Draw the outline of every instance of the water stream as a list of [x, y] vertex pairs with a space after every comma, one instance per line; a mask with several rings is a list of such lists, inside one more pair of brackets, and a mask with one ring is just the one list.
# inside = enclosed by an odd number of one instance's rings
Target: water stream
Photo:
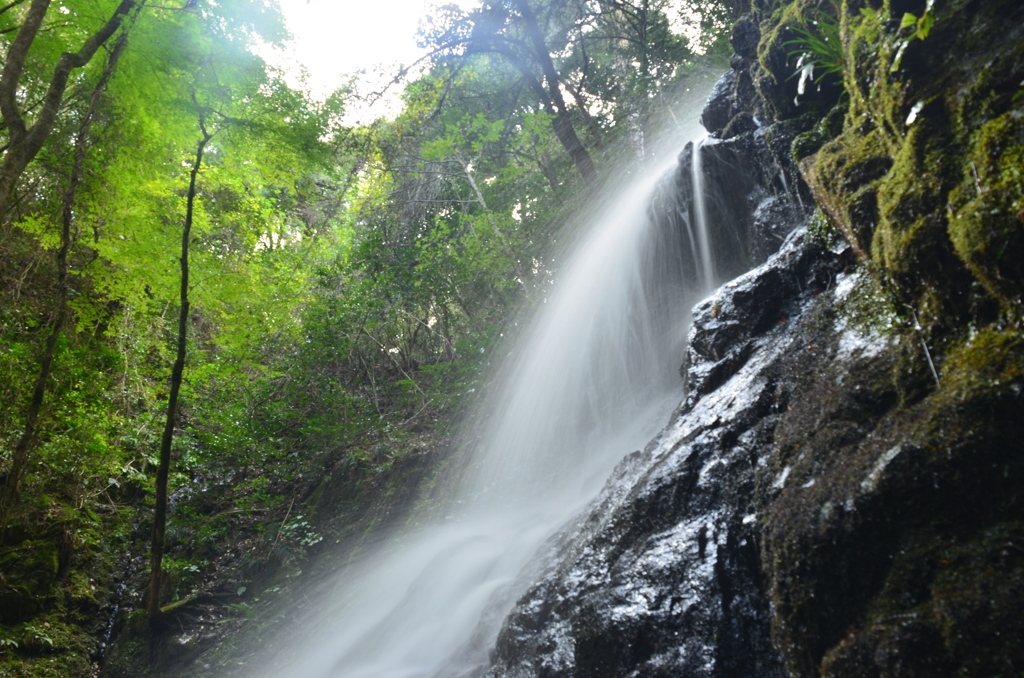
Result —
[[694, 141], [692, 149], [692, 164], [691, 168], [694, 222], [692, 226], [687, 224], [695, 260], [694, 264], [695, 270], [701, 273], [698, 277], [704, 289], [710, 292], [717, 286], [711, 241], [708, 225], [707, 207], [705, 198], [704, 179], [701, 161], [701, 149], [704, 144], [704, 139]]
[[[679, 375], [690, 308], [716, 285], [704, 211], [698, 205], [687, 222], [694, 258], [683, 256], [673, 234], [652, 226], [649, 204], [665, 174], [676, 167], [674, 155], [646, 172], [595, 210], [602, 215], [585, 228], [546, 299], [506, 354], [493, 395], [478, 426], [485, 432], [449, 517], [443, 522], [402, 537], [317, 604], [319, 618], [290, 665], [265, 669], [262, 675], [310, 678], [419, 678], [479, 675], [503, 618], [525, 586], [520, 573], [548, 537], [592, 499], [623, 455], [642, 446], [661, 428], [684, 393]], [[684, 268], [695, 266], [698, 285], [684, 283]], [[695, 191], [701, 178], [693, 176]]]

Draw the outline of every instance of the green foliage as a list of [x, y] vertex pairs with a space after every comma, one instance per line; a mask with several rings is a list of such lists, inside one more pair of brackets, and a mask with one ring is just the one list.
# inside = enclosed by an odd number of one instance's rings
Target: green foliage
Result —
[[245, 619], [250, 620], [255, 619], [256, 613], [250, 605], [244, 602], [240, 602], [238, 603], [229, 603], [226, 607], [231, 610], [240, 613]]
[[915, 39], [925, 40], [928, 36], [934, 23], [933, 5], [935, 0], [928, 0], [925, 12], [919, 17], [909, 12], [903, 15], [899, 28], [901, 32], [910, 29], [909, 37], [900, 41], [889, 70], [895, 73], [899, 68], [904, 54], [911, 41]]
[[927, 38], [934, 23], [934, 16], [931, 10], [931, 1], [927, 9], [919, 18], [912, 13], [908, 12], [903, 15], [900, 26], [901, 30], [908, 28], [912, 28], [912, 37], [922, 40]]
[[303, 547], [309, 547], [318, 543], [323, 540], [323, 536], [317, 533], [310, 524], [302, 515], [297, 515], [292, 518], [280, 528], [280, 534], [292, 541]]
[[811, 81], [818, 84], [830, 76], [837, 76], [842, 81], [846, 67], [846, 59], [840, 33], [840, 26], [836, 19], [820, 10], [814, 10], [817, 17], [803, 27], [790, 27], [800, 37], [782, 43], [786, 47], [790, 47], [786, 54], [791, 58], [796, 57], [796, 70], [791, 77], [799, 76], [798, 95], [803, 95], [806, 90], [806, 84]]

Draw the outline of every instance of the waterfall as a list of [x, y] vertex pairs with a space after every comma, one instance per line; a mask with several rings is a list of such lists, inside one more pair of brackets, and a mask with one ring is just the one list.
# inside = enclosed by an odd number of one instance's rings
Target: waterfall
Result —
[[[478, 428], [484, 432], [447, 520], [400, 537], [323, 593], [305, 641], [285, 649], [267, 647], [263, 676], [306, 678], [420, 678], [477, 675], [487, 661], [502, 619], [529, 582], [519, 574], [548, 538], [596, 494], [622, 455], [643, 446], [661, 427], [684, 393], [677, 371], [682, 361], [690, 307], [717, 285], [704, 205], [654, 205], [660, 196], [673, 195], [679, 161], [684, 165], [695, 195], [701, 193], [700, 164], [690, 144], [678, 160], [671, 157], [607, 199], [594, 211], [602, 215], [580, 231], [579, 241], [538, 309], [511, 346], [506, 346], [493, 395], [479, 417]], [[679, 244], [680, 235], [656, 218], [663, 209], [680, 209], [700, 253], [694, 265]]]
[[701, 149], [704, 144], [704, 140], [693, 142], [691, 168], [692, 183], [693, 225], [689, 224], [695, 257], [695, 271], [700, 271], [704, 274], [699, 277], [705, 289], [709, 291], [716, 287], [716, 279], [709, 230], [709, 224], [704, 186], [704, 177], [701, 164]]

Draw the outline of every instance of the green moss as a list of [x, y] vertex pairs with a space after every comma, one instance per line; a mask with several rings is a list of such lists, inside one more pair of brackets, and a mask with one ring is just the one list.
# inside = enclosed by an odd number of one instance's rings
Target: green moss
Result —
[[870, 261], [871, 244], [878, 218], [877, 187], [879, 180], [888, 172], [892, 162], [877, 130], [863, 131], [848, 127], [838, 138], [822, 147], [817, 154], [801, 163], [802, 173], [822, 207], [863, 261]]
[[845, 116], [849, 106], [844, 102], [833, 107], [826, 116], [820, 119], [811, 130], [798, 134], [793, 140], [790, 149], [790, 153], [793, 159], [798, 162], [811, 155], [818, 152], [824, 144], [835, 138], [841, 133]]
[[[1013, 101], [1024, 56], [1024, 41], [1008, 36], [1004, 28], [1024, 20], [1020, 5], [1009, 2], [988, 3], [982, 8], [960, 0], [937, 7], [935, 24], [927, 39], [908, 39], [889, 18], [892, 12], [911, 11], [887, 3], [863, 13], [849, 0], [842, 12], [849, 63], [847, 82], [850, 100], [843, 131], [834, 141], [821, 145], [823, 135], [816, 129], [795, 139], [793, 149], [813, 193], [860, 255], [887, 283], [902, 305], [914, 311], [939, 354], [966, 323], [986, 324], [994, 317], [995, 301], [1006, 311], [1017, 308], [1024, 289], [1024, 160], [1023, 101]], [[775, 10], [779, 17], [799, 9], [799, 2], [791, 10]]]
[[5, 532], [6, 544], [0, 552], [0, 676], [57, 676], [75, 678], [93, 675], [92, 659], [105, 627], [106, 614], [102, 611], [117, 572], [127, 530], [133, 511], [128, 507], [99, 514], [89, 510], [76, 511], [52, 508], [41, 514], [21, 505], [11, 528]]
[[148, 617], [142, 609], [128, 615], [106, 657], [103, 674], [107, 678], [142, 678], [153, 674], [150, 658], [151, 631]]
[[942, 124], [921, 119], [911, 128], [894, 159], [892, 169], [878, 185], [879, 222], [872, 240], [871, 257], [876, 266], [895, 282], [904, 302], [918, 309], [921, 322], [927, 325], [939, 324], [944, 321], [948, 309], [940, 307], [932, 314], [925, 313], [924, 295], [937, 292], [939, 297], [953, 297], [947, 293], [952, 284], [967, 284], [953, 253], [946, 231], [945, 197], [950, 183], [946, 163], [950, 153]]
[[819, 122], [818, 113], [809, 111], [797, 116], [771, 125], [765, 132], [765, 142], [776, 159], [785, 162], [791, 155], [791, 147], [796, 137], [814, 128]]
[[949, 353], [942, 368], [941, 379], [943, 386], [940, 392], [943, 401], [953, 406], [963, 406], [977, 399], [990, 400], [1004, 397], [1019, 406], [1016, 397], [1024, 380], [1024, 336], [1015, 324], [1005, 327], [995, 324], [977, 331]]
[[40, 539], [30, 541], [0, 550], [0, 622], [7, 624], [16, 624], [30, 619], [45, 607], [52, 595], [60, 564], [58, 546], [50, 540]]
[[817, 210], [808, 221], [808, 235], [812, 243], [820, 247], [828, 248], [841, 238], [840, 232], [835, 226], [821, 210]]
[[963, 180], [950, 197], [952, 216], [949, 225], [949, 233], [958, 255], [989, 292], [1007, 310], [1019, 305], [1024, 284], [1024, 112], [1014, 110], [1006, 113], [985, 125], [976, 133], [969, 162], [965, 164]]
[[34, 618], [28, 622], [4, 629], [2, 637], [18, 644], [9, 646], [0, 658], [0, 678], [28, 676], [35, 678], [71, 678], [92, 676], [91, 653], [93, 644], [92, 639], [74, 620], [59, 612], [52, 612]]
[[194, 592], [182, 598], [160, 608], [161, 614], [170, 614], [185, 608], [197, 599], [201, 594]]

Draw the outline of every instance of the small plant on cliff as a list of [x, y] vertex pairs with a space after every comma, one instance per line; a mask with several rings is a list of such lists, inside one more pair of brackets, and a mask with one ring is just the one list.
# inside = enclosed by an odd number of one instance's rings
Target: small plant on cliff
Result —
[[842, 236], [839, 230], [828, 218], [822, 210], [818, 209], [810, 218], [808, 224], [808, 234], [811, 242], [823, 248], [828, 248], [840, 240]]
[[925, 11], [920, 18], [910, 12], [904, 13], [901, 23], [900, 29], [913, 28], [911, 38], [916, 38], [922, 40], [927, 38], [934, 23], [934, 16], [931, 10], [933, 2], [929, 2]]
[[815, 10], [818, 17], [801, 27], [790, 28], [801, 37], [782, 43], [791, 49], [787, 51], [787, 56], [797, 58], [796, 70], [791, 77], [799, 76], [798, 91], [798, 98], [805, 93], [808, 81], [820, 86], [823, 80], [830, 75], [836, 75], [842, 83], [845, 66], [845, 56], [840, 36], [840, 28], [837, 20], [821, 10]]
[[908, 37], [900, 42], [890, 70], [894, 72], [898, 70], [904, 53], [907, 47], [913, 39], [926, 40], [934, 23], [934, 16], [932, 12], [934, 0], [928, 0], [924, 13], [919, 17], [909, 12], [904, 13], [900, 26], [901, 31], [908, 28], [912, 29]]

